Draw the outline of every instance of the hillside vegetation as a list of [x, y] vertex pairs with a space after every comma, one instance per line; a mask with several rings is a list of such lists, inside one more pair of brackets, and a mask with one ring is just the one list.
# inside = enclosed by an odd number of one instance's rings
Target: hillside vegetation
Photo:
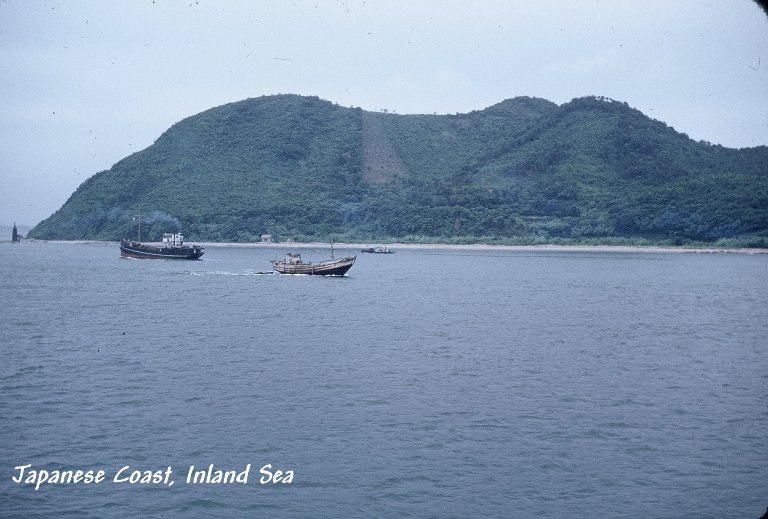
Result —
[[402, 115], [347, 108], [313, 97], [278, 95], [240, 101], [211, 109], [172, 125], [153, 145], [88, 178], [56, 213], [33, 228], [28, 236], [41, 239], [117, 239], [136, 235], [135, 216], [142, 215], [142, 239], [158, 240], [163, 232], [182, 230], [195, 241], [258, 241], [260, 234], [271, 234], [278, 240], [406, 241], [526, 243], [583, 241], [644, 241], [658, 243], [715, 242], [757, 246], [768, 245], [768, 147], [737, 150], [695, 141], [623, 103], [596, 97], [580, 98], [559, 106], [546, 100], [524, 97], [507, 100], [481, 111], [452, 115]]

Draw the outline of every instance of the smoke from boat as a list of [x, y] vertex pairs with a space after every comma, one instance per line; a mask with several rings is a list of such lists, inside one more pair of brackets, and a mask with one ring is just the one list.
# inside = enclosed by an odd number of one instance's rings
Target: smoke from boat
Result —
[[181, 223], [177, 218], [167, 214], [161, 211], [156, 210], [148, 215], [142, 216], [142, 223], [147, 224], [152, 224], [158, 222], [168, 223], [172, 225], [175, 232], [182, 232], [182, 227]]

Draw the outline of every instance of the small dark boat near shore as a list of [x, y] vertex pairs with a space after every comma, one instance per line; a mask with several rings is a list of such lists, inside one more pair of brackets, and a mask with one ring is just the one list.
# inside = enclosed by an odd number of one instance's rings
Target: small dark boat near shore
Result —
[[121, 256], [137, 259], [173, 259], [196, 260], [200, 258], [204, 253], [204, 248], [199, 245], [185, 245], [182, 233], [176, 233], [174, 234], [164, 234], [162, 245], [153, 245], [140, 242], [122, 239], [120, 246]]
[[396, 253], [385, 246], [376, 246], [374, 247], [369, 247], [361, 249], [361, 253], [384, 254], [392, 254]]
[[356, 256], [328, 260], [317, 262], [303, 262], [299, 253], [287, 253], [285, 260], [272, 260], [271, 262], [274, 270], [282, 274], [302, 274], [332, 276], [343, 276], [352, 266], [356, 260]]

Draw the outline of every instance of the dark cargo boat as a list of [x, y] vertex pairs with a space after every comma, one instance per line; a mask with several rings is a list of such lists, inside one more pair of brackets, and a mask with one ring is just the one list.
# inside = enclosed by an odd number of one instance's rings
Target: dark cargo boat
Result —
[[376, 246], [374, 247], [368, 247], [361, 249], [361, 253], [382, 254], [392, 254], [396, 253], [385, 246]]
[[200, 258], [204, 253], [204, 248], [199, 245], [185, 245], [183, 239], [183, 235], [179, 233], [170, 234], [166, 232], [163, 236], [162, 246], [154, 245], [123, 239], [120, 245], [121, 256], [138, 259], [173, 259], [196, 260]]

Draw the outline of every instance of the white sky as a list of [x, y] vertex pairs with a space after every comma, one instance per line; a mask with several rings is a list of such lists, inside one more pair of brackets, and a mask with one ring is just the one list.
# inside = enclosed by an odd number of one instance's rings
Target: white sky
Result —
[[733, 147], [768, 145], [768, 16], [751, 0], [494, 0], [480, 1], [420, 0], [288, 1], [140, 0], [78, 1], [0, 0], [0, 224], [34, 224], [56, 211], [85, 179], [150, 144], [173, 123], [212, 107], [250, 97], [281, 93], [312, 95], [348, 106], [405, 113], [454, 113], [482, 109], [503, 100], [523, 95], [545, 98], [560, 104], [584, 95], [602, 95], [622, 101], [694, 138]]

